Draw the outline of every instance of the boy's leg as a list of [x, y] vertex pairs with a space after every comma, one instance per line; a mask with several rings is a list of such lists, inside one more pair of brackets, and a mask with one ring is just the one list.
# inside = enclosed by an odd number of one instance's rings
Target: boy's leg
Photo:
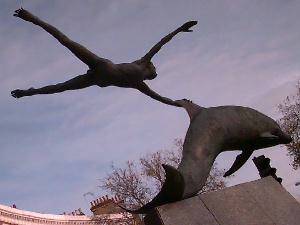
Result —
[[20, 90], [18, 89], [11, 92], [11, 95], [16, 98], [20, 98], [20, 97], [36, 95], [41, 94], [50, 94], [59, 93], [68, 90], [73, 90], [82, 89], [96, 84], [92, 76], [85, 74], [84, 75], [80, 75], [76, 77], [65, 82], [47, 86], [40, 88], [34, 89], [36, 88], [31, 88], [27, 90]]
[[14, 16], [18, 17], [26, 21], [28, 21], [34, 24], [39, 26], [49, 33], [55, 38], [63, 45], [69, 49], [74, 55], [91, 68], [94, 68], [97, 64], [97, 63], [102, 61], [105, 62], [109, 61], [109, 60], [99, 57], [80, 44], [75, 42], [70, 39], [64, 34], [56, 28], [53, 26], [43, 21], [26, 10], [21, 8], [21, 9], [16, 10]]

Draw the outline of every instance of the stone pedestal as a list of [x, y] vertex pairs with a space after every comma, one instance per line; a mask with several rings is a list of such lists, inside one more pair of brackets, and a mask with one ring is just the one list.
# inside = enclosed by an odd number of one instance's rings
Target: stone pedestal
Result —
[[300, 205], [276, 180], [271, 177], [267, 177], [262, 179], [226, 188], [222, 190], [199, 195], [195, 197], [178, 202], [158, 207], [156, 211], [146, 217], [145, 222], [146, 225], [230, 225], [300, 225]]

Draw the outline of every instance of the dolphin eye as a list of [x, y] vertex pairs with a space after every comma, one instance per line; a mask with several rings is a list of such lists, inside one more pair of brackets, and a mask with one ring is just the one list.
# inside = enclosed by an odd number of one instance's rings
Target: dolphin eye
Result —
[[271, 131], [271, 133], [272, 135], [279, 136], [281, 132], [281, 129], [278, 128]]

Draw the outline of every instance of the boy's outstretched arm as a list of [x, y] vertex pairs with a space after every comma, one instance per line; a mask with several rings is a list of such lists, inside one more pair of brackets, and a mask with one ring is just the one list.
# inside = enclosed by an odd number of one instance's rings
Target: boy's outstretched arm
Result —
[[137, 85], [136, 89], [137, 89], [143, 93], [154, 99], [166, 104], [175, 106], [179, 107], [183, 107], [178, 103], [176, 102], [171, 99], [164, 97], [160, 95], [151, 89], [149, 87], [146, 83], [143, 82], [138, 85]]
[[171, 40], [174, 36], [181, 32], [192, 32], [191, 27], [197, 24], [197, 21], [190, 21], [188, 22], [187, 22], [172, 32], [167, 35], [163, 38], [155, 45], [151, 48], [149, 52], [143, 57], [142, 58], [142, 59], [147, 61], [151, 61], [152, 57], [161, 49], [161, 47]]

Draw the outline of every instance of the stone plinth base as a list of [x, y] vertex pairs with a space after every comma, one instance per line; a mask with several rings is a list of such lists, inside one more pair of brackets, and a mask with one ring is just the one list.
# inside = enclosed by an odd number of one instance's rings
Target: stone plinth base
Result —
[[300, 225], [300, 205], [276, 180], [271, 177], [266, 178], [226, 188], [222, 190], [199, 195], [195, 197], [178, 202], [158, 207], [155, 212], [145, 217], [145, 225], [233, 225]]

